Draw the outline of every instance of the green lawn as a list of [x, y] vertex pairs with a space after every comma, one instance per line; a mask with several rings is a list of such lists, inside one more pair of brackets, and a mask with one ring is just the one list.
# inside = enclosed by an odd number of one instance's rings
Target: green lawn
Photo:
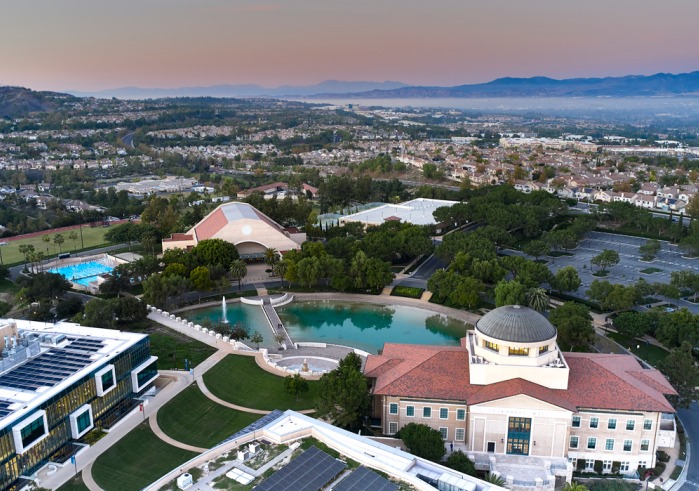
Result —
[[179, 394], [158, 411], [157, 417], [160, 428], [169, 436], [178, 441], [199, 447], [210, 448], [260, 418], [262, 415], [240, 412], [220, 405], [205, 396], [197, 386], [192, 385]]
[[177, 448], [167, 444], [158, 438], [151, 430], [146, 421], [130, 432], [104, 453], [98, 457], [93, 466], [92, 471], [93, 477], [99, 486], [106, 491], [138, 491], [161, 477], [179, 465], [195, 457], [196, 453]]
[[630, 351], [653, 366], [657, 367], [657, 365], [669, 355], [669, 351], [652, 344], [646, 344], [645, 341], [629, 338], [618, 333], [610, 332], [606, 335], [614, 340], [627, 349], [630, 348]]
[[592, 272], [592, 276], [599, 277], [606, 277], [608, 274], [609, 276], [609, 271], [604, 271], [600, 270], [593, 273]]
[[214, 353], [216, 349], [206, 344], [164, 327], [160, 326], [158, 328], [154, 328], [147, 331], [150, 338], [151, 354], [159, 357], [158, 364], [160, 369], [185, 368], [185, 359], [189, 360], [189, 368], [197, 366], [203, 361]]
[[258, 409], [269, 410], [277, 409], [284, 410], [288, 409], [299, 410], [312, 408], [317, 392], [319, 383], [315, 381], [309, 381], [309, 392], [300, 394], [298, 402], [284, 390], [284, 378], [265, 371], [258, 366], [253, 357], [237, 355], [229, 355], [204, 374], [203, 378], [207, 388], [218, 397], [224, 400], [241, 406]]
[[[51, 240], [48, 245], [50, 256], [56, 255], [59, 251], [59, 248], [53, 244], [53, 237], [57, 234], [49, 230], [42, 234], [28, 238], [8, 241], [7, 245], [1, 247], [0, 251], [4, 264], [16, 264], [24, 262], [24, 257], [19, 251], [19, 246], [23, 244], [28, 244], [33, 245], [36, 251], [43, 251], [46, 255], [47, 245], [42, 239], [42, 235], [48, 235]], [[110, 228], [100, 226], [92, 228], [88, 226], [82, 226], [82, 236], [85, 248], [93, 248], [105, 244], [104, 235]], [[70, 231], [64, 231], [60, 232], [66, 241], [62, 244], [62, 252], [73, 252], [81, 249], [80, 230], [76, 228], [78, 239], [75, 244], [67, 238]]]
[[89, 489], [84, 483], [82, 477], [82, 471], [78, 475], [72, 478], [59, 488], [57, 491], [88, 491]]
[[15, 294], [21, 289], [18, 285], [13, 282], [9, 280], [4, 278], [0, 278], [0, 293], [8, 293]]
[[647, 268], [640, 270], [640, 273], [645, 274], [651, 274], [659, 272], [662, 272], [662, 269], [657, 268], [653, 267], [648, 267], [650, 268]]

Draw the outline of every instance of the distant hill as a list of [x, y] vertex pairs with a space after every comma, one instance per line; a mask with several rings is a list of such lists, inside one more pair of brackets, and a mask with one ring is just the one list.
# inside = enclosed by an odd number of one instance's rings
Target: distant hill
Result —
[[[699, 95], [699, 71], [677, 75], [662, 73], [649, 76], [633, 76], [598, 78], [581, 78], [557, 80], [545, 77], [521, 78], [500, 78], [487, 83], [448, 87], [430, 86], [409, 86], [387, 90], [374, 90], [362, 92], [347, 92], [341, 97], [372, 98], [473, 98], [496, 97], [597, 97], [602, 96], [617, 97], [642, 96]], [[337, 94], [319, 94], [318, 97], [329, 96], [337, 97]]]
[[57, 109], [67, 102], [77, 100], [77, 98], [71, 95], [54, 92], [40, 92], [21, 87], [4, 86], [0, 86], [0, 117], [7, 117], [12, 118], [21, 117], [31, 113], [52, 111]]
[[132, 99], [171, 97], [271, 97], [294, 96], [304, 97], [322, 93], [329, 94], [338, 94], [378, 90], [388, 90], [402, 88], [408, 85], [398, 82], [389, 81], [381, 82], [372, 82], [358, 81], [350, 82], [330, 80], [318, 84], [307, 86], [293, 86], [287, 85], [274, 88], [267, 88], [257, 85], [227, 85], [201, 86], [174, 88], [155, 88], [125, 87], [92, 92], [69, 91], [72, 95], [106, 98], [114, 97]]

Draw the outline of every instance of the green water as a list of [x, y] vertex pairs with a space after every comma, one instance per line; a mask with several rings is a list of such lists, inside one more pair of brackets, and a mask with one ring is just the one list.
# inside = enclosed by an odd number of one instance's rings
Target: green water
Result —
[[[293, 340], [297, 342], [321, 342], [348, 346], [375, 353], [382, 349], [385, 342], [405, 343], [410, 344], [458, 345], [460, 338], [465, 336], [466, 324], [461, 321], [418, 308], [402, 306], [387, 306], [349, 302], [327, 301], [293, 302], [276, 310]], [[230, 325], [241, 322], [254, 331], [262, 333], [265, 347], [276, 347], [266, 318], [260, 307], [237, 303], [227, 304], [226, 317]], [[222, 318], [222, 310], [220, 306], [187, 312], [184, 317], [195, 323], [201, 323], [206, 319], [218, 323]]]
[[311, 302], [294, 302], [276, 310], [293, 340], [299, 342], [322, 342], [350, 346], [374, 353], [383, 348], [384, 342], [415, 344], [458, 345], [460, 338], [465, 336], [466, 326], [464, 322], [425, 310], [403, 306], [385, 306], [350, 302], [315, 301]]

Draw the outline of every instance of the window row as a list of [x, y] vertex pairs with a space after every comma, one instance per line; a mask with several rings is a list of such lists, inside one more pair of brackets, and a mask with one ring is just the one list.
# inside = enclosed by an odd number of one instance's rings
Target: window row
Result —
[[[604, 451], [613, 451], [615, 448], [615, 439], [605, 439]], [[572, 449], [578, 449], [580, 442], [578, 436], [570, 436], [569, 447]], [[587, 440], [587, 449], [594, 450], [597, 448], [597, 437], [589, 437]], [[631, 452], [633, 447], [633, 441], [627, 439], [623, 441], [623, 452]], [[649, 451], [650, 445], [650, 439], [642, 439], [640, 442], [640, 451]]]
[[[439, 419], [449, 419], [449, 409], [445, 407], [440, 407], [438, 410]], [[422, 409], [422, 418], [432, 418], [432, 407], [428, 406], [424, 406]], [[399, 407], [398, 403], [389, 403], [389, 414], [396, 415], [399, 413]], [[456, 409], [456, 420], [465, 421], [466, 409]], [[406, 417], [415, 417], [415, 406], [409, 405], [406, 408]]]
[[[591, 417], [589, 421], [589, 428], [595, 429], [600, 427], [600, 419], [597, 417]], [[572, 416], [572, 421], [571, 426], [574, 428], [580, 428], [582, 423], [581, 416]], [[625, 426], [626, 430], [633, 431], [636, 425], [636, 420], [632, 419], [627, 419]], [[617, 418], [611, 418], [607, 420], [607, 429], [617, 429]], [[643, 430], [652, 430], [652, 420], [647, 418], [643, 420]]]
[[[529, 348], [525, 347], [508, 347], [508, 356], [529, 356]], [[497, 344], [489, 341], [484, 341], [484, 347], [492, 351], [499, 353], [501, 347]], [[548, 352], [550, 346], [546, 345], [543, 345], [538, 348], [539, 355]]]
[[[456, 428], [454, 438], [455, 441], [465, 441], [465, 428]], [[398, 422], [389, 422], [388, 430], [388, 434], [394, 434], [398, 432]], [[447, 440], [449, 437], [449, 431], [447, 427], [439, 427], [439, 431], [443, 440]]]
[[[595, 459], [586, 459], [584, 469], [586, 471], [593, 471], [594, 467]], [[629, 471], [630, 467], [630, 462], [626, 461], [627, 462], [619, 462], [619, 471], [623, 473]], [[603, 471], [612, 471], [613, 461], [605, 460], [603, 463]], [[573, 467], [577, 468], [577, 458], [571, 458], [568, 460], [572, 463]], [[645, 467], [646, 461], [639, 461], [638, 466]]]

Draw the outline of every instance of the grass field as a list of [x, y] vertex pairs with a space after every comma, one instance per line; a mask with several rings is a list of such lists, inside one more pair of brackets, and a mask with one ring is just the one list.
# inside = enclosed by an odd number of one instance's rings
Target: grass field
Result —
[[78, 475], [72, 478], [59, 488], [57, 491], [89, 491], [89, 489], [84, 483], [82, 477], [82, 471]]
[[610, 332], [606, 335], [611, 338], [627, 349], [630, 348], [630, 351], [653, 366], [655, 367], [669, 355], [669, 351], [652, 344], [647, 344], [643, 341], [618, 334], [619, 333]]
[[309, 381], [309, 392], [300, 394], [298, 402], [284, 390], [284, 378], [267, 372], [260, 368], [253, 357], [234, 355], [229, 355], [204, 374], [203, 378], [207, 388], [216, 396], [228, 402], [246, 407], [267, 410], [278, 409], [282, 410], [291, 409], [296, 410], [309, 409], [313, 407], [319, 385], [318, 381]]
[[197, 386], [193, 385], [187, 388], [170, 401], [158, 411], [157, 417], [160, 428], [170, 437], [182, 442], [199, 447], [210, 448], [260, 418], [259, 414], [246, 413], [221, 406], [205, 396]]
[[179, 465], [195, 457], [196, 453], [177, 448], [167, 444], [158, 438], [151, 430], [146, 421], [130, 432], [104, 453], [98, 457], [93, 466], [92, 471], [93, 478], [104, 491], [137, 491], [145, 487]]
[[[59, 253], [59, 248], [53, 242], [53, 237], [57, 234], [49, 230], [43, 234], [28, 238], [8, 241], [7, 245], [1, 247], [0, 253], [2, 254], [3, 261], [6, 265], [23, 263], [25, 258], [19, 251], [19, 246], [25, 244], [33, 245], [36, 251], [42, 251], [46, 254], [47, 245], [42, 239], [42, 235], [48, 235], [51, 240], [48, 245], [50, 255], [53, 256]], [[82, 235], [85, 248], [92, 248], [106, 244], [104, 237], [109, 228], [100, 226], [92, 228], [88, 226], [82, 226]], [[80, 250], [81, 246], [80, 234], [80, 230], [76, 228], [78, 239], [75, 244], [67, 238], [70, 231], [61, 231], [65, 241], [62, 245], [62, 252], [72, 252]]]
[[160, 369], [185, 369], [185, 358], [189, 361], [188, 367], [191, 368], [197, 366], [203, 361], [214, 353], [216, 349], [199, 341], [190, 338], [173, 330], [160, 326], [162, 328], [145, 331], [149, 334], [151, 347], [151, 354], [159, 357], [158, 364]]

